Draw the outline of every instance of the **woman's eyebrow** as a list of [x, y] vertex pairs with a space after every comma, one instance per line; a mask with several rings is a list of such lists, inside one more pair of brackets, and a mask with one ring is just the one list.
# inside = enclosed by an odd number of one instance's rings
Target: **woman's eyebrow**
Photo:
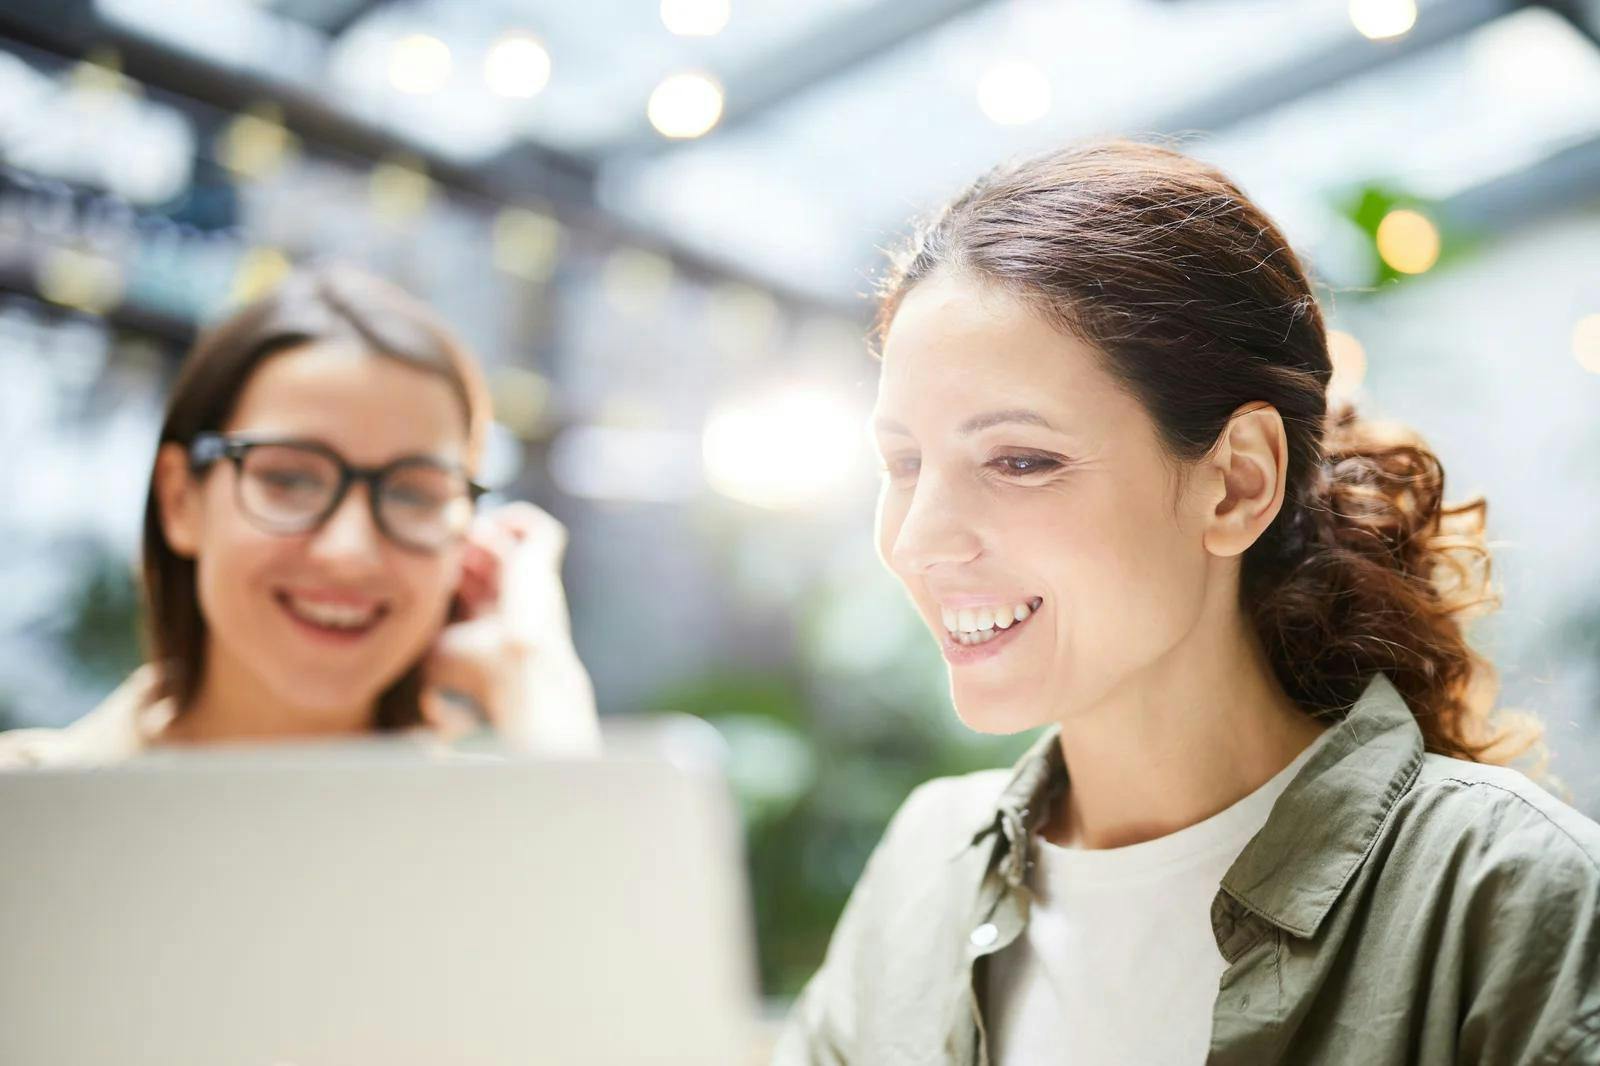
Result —
[[872, 420], [872, 427], [878, 432], [909, 436], [913, 436], [909, 428], [902, 423], [886, 417], [878, 416]]
[[[983, 413], [970, 418], [961, 424], [958, 431], [963, 435], [970, 435], [995, 426], [1005, 424], [1020, 424], [1036, 426], [1060, 432], [1050, 421], [1037, 411], [1023, 408], [1014, 408]], [[874, 428], [881, 432], [910, 436], [914, 435], [905, 425], [892, 419], [880, 416], [873, 421]]]
[[997, 425], [1012, 423], [1037, 426], [1055, 431], [1056, 427], [1040, 413], [1030, 409], [1015, 408], [988, 412], [974, 416], [961, 424], [960, 431], [963, 435], [970, 435]]

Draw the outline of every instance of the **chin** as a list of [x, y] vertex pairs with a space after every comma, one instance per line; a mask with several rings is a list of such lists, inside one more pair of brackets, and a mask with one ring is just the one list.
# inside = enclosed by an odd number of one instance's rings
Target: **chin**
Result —
[[964, 691], [952, 685], [951, 696], [958, 718], [968, 729], [981, 734], [1003, 736], [1029, 731], [1046, 724], [1050, 719], [1038, 713], [1039, 701]]
[[354, 683], [348, 678], [330, 679], [324, 682], [309, 680], [302, 674], [296, 683], [279, 689], [280, 696], [291, 706], [298, 708], [308, 718], [314, 719], [323, 716], [338, 716], [347, 712], [351, 707], [375, 703], [386, 686], [373, 681]]

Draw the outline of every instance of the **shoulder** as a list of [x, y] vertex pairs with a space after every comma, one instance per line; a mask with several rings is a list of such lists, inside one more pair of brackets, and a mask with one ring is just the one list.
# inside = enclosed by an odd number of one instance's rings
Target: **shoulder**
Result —
[[1395, 811], [1398, 831], [1462, 850], [1478, 864], [1498, 867], [1527, 866], [1600, 886], [1600, 825], [1553, 795], [1518, 770], [1430, 754], [1425, 756], [1415, 783]]
[[984, 849], [974, 848], [975, 836], [993, 820], [999, 798], [1009, 779], [1009, 771], [996, 770], [930, 780], [912, 791], [890, 820], [853, 890], [850, 909], [871, 915], [866, 924], [881, 933], [914, 913], [924, 920], [970, 905], [970, 893], [982, 874], [967, 868]]
[[0, 770], [34, 767], [100, 765], [131, 758], [144, 748], [148, 733], [165, 711], [154, 698], [158, 678], [154, 668], [148, 665], [138, 669], [92, 711], [63, 728], [25, 728], [0, 733]]
[[1475, 908], [1497, 915], [1497, 922], [1520, 920], [1600, 934], [1600, 825], [1554, 796], [1518, 770], [1428, 754], [1408, 792], [1396, 803], [1378, 848], [1385, 854], [1378, 886], [1436, 906]]
[[996, 770], [932, 780], [914, 789], [895, 813], [854, 888], [830, 940], [825, 961], [798, 1000], [778, 1044], [774, 1062], [811, 1064], [884, 1061], [884, 1049], [896, 1049], [895, 1061], [936, 1061], [953, 1005], [951, 975], [965, 965], [966, 933], [988, 849], [974, 847], [974, 837], [992, 818], [1014, 771]]
[[1600, 1046], [1600, 826], [1515, 770], [1427, 754], [1413, 786], [1397, 807], [1381, 879], [1393, 893], [1388, 903], [1415, 927], [1433, 914], [1451, 929], [1452, 950], [1435, 949], [1433, 965], [1453, 973], [1463, 996], [1462, 1045], [1475, 1061], [1571, 1062], [1579, 1051]]
[[992, 822], [1001, 796], [1013, 774], [1010, 770], [996, 769], [930, 780], [915, 788], [892, 817], [879, 848], [895, 852], [932, 855], [951, 855], [970, 845], [975, 834]]

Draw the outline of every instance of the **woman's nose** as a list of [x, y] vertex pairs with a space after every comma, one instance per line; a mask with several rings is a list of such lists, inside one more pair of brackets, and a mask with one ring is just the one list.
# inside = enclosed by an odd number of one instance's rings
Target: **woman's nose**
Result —
[[937, 565], [969, 562], [981, 552], [981, 541], [976, 525], [960, 499], [933, 480], [925, 478], [918, 486], [891, 548], [890, 560], [895, 568], [907, 572], [924, 572]]
[[381, 545], [382, 534], [375, 524], [368, 499], [368, 486], [355, 484], [334, 511], [313, 534], [310, 549], [313, 556], [325, 562], [368, 562], [378, 558]]

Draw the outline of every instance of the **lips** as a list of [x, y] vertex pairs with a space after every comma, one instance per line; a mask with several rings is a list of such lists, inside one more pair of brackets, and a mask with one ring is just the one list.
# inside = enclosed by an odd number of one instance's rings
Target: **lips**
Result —
[[345, 594], [311, 594], [280, 589], [274, 598], [287, 615], [302, 627], [321, 635], [346, 639], [358, 639], [373, 630], [390, 612], [387, 603], [369, 598]]

